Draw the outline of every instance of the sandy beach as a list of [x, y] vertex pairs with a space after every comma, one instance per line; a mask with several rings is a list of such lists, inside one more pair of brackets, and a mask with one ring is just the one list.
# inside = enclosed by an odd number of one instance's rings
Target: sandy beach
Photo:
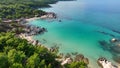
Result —
[[40, 42], [35, 42], [38, 40], [34, 40], [33, 37], [34, 36], [29, 36], [23, 33], [22, 33], [18, 35], [20, 36], [19, 37], [22, 39], [26, 39], [28, 42], [29, 43], [30, 43], [34, 45], [41, 45], [39, 46], [44, 47], [48, 49], [49, 50], [51, 49], [41, 44]]
[[19, 37], [23, 39], [25, 39], [30, 42], [35, 41], [31, 38], [33, 38], [33, 36], [26, 36], [26, 35], [22, 33], [18, 35], [20, 36]]
[[23, 39], [25, 39], [29, 42], [27, 43], [30, 43], [34, 45], [41, 45], [41, 43], [36, 40], [33, 39], [33, 36], [29, 36], [25, 34], [21, 33], [20, 35], [19, 33], [19, 37]]
[[51, 12], [46, 13], [48, 14], [38, 17], [35, 17], [26, 19], [27, 23], [28, 22], [38, 19], [53, 19], [57, 17], [55, 13]]
[[29, 18], [25, 20], [28, 22], [38, 19], [41, 19], [41, 17], [32, 17], [34, 18]]

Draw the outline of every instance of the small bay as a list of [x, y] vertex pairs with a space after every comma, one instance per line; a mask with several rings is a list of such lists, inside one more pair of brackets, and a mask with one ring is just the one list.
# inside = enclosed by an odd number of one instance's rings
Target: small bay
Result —
[[[90, 60], [90, 62], [89, 66], [92, 68], [98, 68], [97, 61], [98, 58], [100, 57], [104, 57], [106, 58], [113, 63], [116, 64], [112, 58], [112, 54], [108, 51], [103, 49], [99, 43], [99, 41], [106, 40], [104, 41], [108, 41], [113, 38], [113, 37], [108, 34], [111, 34], [119, 38], [120, 34], [116, 33], [111, 30], [112, 29], [119, 31], [120, 29], [120, 19], [119, 21], [120, 15], [120, 10], [117, 6], [119, 5], [120, 7], [120, 1], [116, 0], [103, 0], [99, 1], [93, 0], [79, 0], [77, 1], [61, 1], [55, 4], [51, 4], [52, 7], [50, 8], [42, 8], [42, 10], [50, 12], [54, 12], [58, 15], [58, 19], [56, 20], [51, 21], [47, 20], [35, 20], [30, 22], [30, 24], [37, 26], [43, 27], [47, 28], [48, 31], [41, 35], [38, 35], [34, 36], [34, 39], [38, 40], [44, 45], [48, 47], [55, 46], [53, 45], [58, 45], [60, 48], [60, 53], [64, 53], [64, 54], [73, 52], [77, 52], [82, 54]], [[107, 35], [99, 32], [97, 31], [100, 31], [108, 33]], [[57, 21], [60, 20], [61, 20], [61, 22]]]

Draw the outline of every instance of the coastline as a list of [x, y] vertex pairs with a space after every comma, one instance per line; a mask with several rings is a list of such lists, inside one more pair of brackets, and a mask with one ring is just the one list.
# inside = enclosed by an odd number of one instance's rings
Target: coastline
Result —
[[26, 19], [24, 19], [28, 22], [38, 19], [41, 19], [41, 17], [35, 17]]
[[[39, 19], [56, 19], [57, 16], [56, 15], [54, 12], [47, 12], [47, 14], [39, 17], [28, 18], [24, 20], [26, 21], [24, 22], [29, 23], [31, 21]], [[36, 45], [41, 45], [41, 44], [38, 40], [34, 40], [33, 37], [35, 35], [30, 35], [30, 36], [24, 33], [22, 33], [18, 35], [20, 38], [25, 39], [30, 43], [33, 43], [31, 44], [35, 45], [38, 44]], [[48, 47], [45, 48], [50, 49]], [[22, 21], [21, 20], [21, 22], [22, 22]], [[45, 47], [45, 46], [44, 45], [44, 47]]]
[[33, 39], [33, 36], [29, 36], [25, 34], [22, 33], [18, 35], [19, 38], [27, 40], [28, 42], [29, 43], [33, 45], [36, 45], [47, 48], [49, 50], [51, 49], [43, 45], [37, 40]]
[[[38, 19], [41, 19], [41, 17], [32, 17], [34, 18], [30, 18], [25, 21], [29, 21], [28, 22]], [[87, 65], [89, 66], [87, 67], [94, 67], [94, 65], [93, 65], [91, 63]], [[30, 36], [33, 41], [34, 41], [33, 36]], [[45, 48], [50, 49], [48, 47]], [[44, 44], [43, 47], [45, 47]], [[29, 36], [28, 37], [29, 39]], [[96, 63], [97, 63], [97, 62], [96, 61]]]
[[[38, 40], [33, 39], [34, 34], [33, 36], [25, 36], [25, 34], [20, 34], [19, 37], [23, 39], [26, 39], [28, 42], [34, 44], [32, 45], [36, 45], [36, 41]], [[34, 20], [41, 19], [41, 17], [34, 17], [32, 18], [26, 19], [27, 22], [33, 21]], [[39, 44], [37, 44], [48, 49], [49, 50], [51, 49], [43, 45], [39, 42]], [[93, 67], [95, 66], [90, 64], [92, 63], [88, 64], [88, 67]], [[67, 60], [65, 58], [63, 62]], [[118, 68], [120, 67], [118, 64]], [[96, 61], [96, 63], [97, 63], [97, 62]], [[111, 62], [110, 61], [110, 63], [111, 63]]]
[[28, 22], [38, 19], [56, 19], [57, 17], [57, 15], [53, 12], [47, 12], [46, 14], [39, 17], [35, 17], [24, 19]]
[[[33, 18], [27, 19], [27, 21], [32, 21], [38, 19], [42, 19], [39, 17], [35, 17]], [[32, 36], [31, 38], [33, 38]]]
[[19, 33], [19, 36], [21, 39], [25, 39], [30, 43], [34, 41], [33, 38], [33, 36], [26, 36], [25, 34], [21, 33], [20, 35]]

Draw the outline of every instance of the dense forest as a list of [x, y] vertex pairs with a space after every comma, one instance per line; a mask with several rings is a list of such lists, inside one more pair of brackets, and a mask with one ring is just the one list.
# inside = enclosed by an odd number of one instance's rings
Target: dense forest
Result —
[[54, 1], [50, 0], [18, 0], [20, 1], [16, 0], [0, 0], [0, 18], [3, 19], [12, 19], [27, 18], [34, 17], [35, 15], [40, 16], [45, 14], [45, 12], [41, 10], [38, 10], [35, 8], [42, 7], [44, 6], [45, 7], [49, 6], [48, 3], [52, 3]]
[[48, 4], [54, 3], [58, 1], [56, 0], [0, 0], [0, 3], [6, 5], [8, 5], [13, 4], [11, 5], [18, 4], [23, 4], [28, 5], [32, 7], [36, 7], [34, 8], [39, 7], [44, 7], [48, 6]]
[[28, 18], [36, 16], [40, 16], [45, 14], [45, 12], [41, 10], [36, 9], [42, 7], [49, 7], [49, 5], [47, 4], [58, 2], [55, 0], [0, 0], [0, 19], [3, 19], [1, 20], [6, 19], [15, 19], [24, 18]]
[[54, 3], [55, 3], [60, 0], [0, 0], [0, 20], [13, 19], [26, 18], [30, 18], [36, 16], [40, 16], [46, 14], [44, 11], [40, 10], [36, 9], [38, 8], [43, 7], [50, 7], [49, 4]]
[[35, 15], [40, 16], [45, 14], [45, 12], [41, 10], [33, 9], [31, 9], [31, 7], [21, 4], [13, 4], [15, 5], [4, 6], [0, 6], [1, 10], [0, 8], [0, 18], [3, 19], [13, 19], [26, 18], [34, 17]]
[[16, 36], [12, 33], [1, 33], [0, 36], [0, 68], [9, 68], [7, 67], [12, 68], [53, 68], [58, 67], [56, 68], [60, 67], [59, 63], [53, 58], [58, 57], [55, 54], [47, 50], [47, 48], [39, 46], [33, 46], [32, 44], [28, 44], [26, 40], [24, 38], [23, 40], [19, 38], [15, 37]]

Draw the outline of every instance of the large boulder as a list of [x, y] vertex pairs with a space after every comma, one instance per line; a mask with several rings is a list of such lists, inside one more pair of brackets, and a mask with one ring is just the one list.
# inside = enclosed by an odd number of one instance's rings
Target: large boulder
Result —
[[89, 64], [89, 62], [88, 58], [85, 58], [83, 59], [84, 63]]
[[111, 41], [113, 43], [118, 41], [118, 39], [114, 38], [112, 38]]
[[98, 64], [103, 68], [119, 68], [115, 65], [114, 65], [105, 58], [99, 58], [98, 60]]
[[84, 57], [85, 56], [81, 54], [78, 54], [77, 56], [76, 54], [75, 61], [83, 61]]

